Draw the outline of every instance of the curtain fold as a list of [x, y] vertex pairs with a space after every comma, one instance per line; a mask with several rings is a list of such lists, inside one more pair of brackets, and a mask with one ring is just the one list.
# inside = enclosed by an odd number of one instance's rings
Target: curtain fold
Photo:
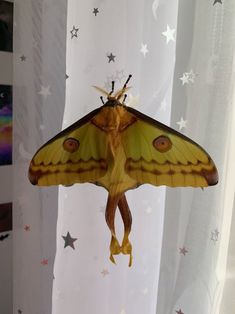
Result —
[[[181, 130], [208, 150], [215, 161], [219, 172], [219, 184], [204, 190], [196, 189], [180, 189], [168, 190], [166, 200], [162, 254], [161, 262], [157, 313], [171, 313], [175, 311], [187, 313], [233, 313], [234, 309], [227, 307], [225, 312], [220, 307], [224, 284], [233, 205], [234, 185], [232, 178], [234, 171], [234, 146], [232, 137], [234, 133], [234, 51], [235, 45], [234, 30], [234, 4], [231, 0], [221, 4], [217, 3], [213, 6], [210, 2], [200, 1], [182, 1], [179, 5], [177, 36], [176, 61], [172, 102], [172, 112], [171, 121], [173, 125], [182, 118], [187, 121], [186, 128]], [[182, 78], [188, 75], [188, 79], [184, 82]], [[191, 76], [190, 72], [194, 74], [193, 80]], [[187, 252], [183, 253], [183, 247]]]
[[14, 173], [14, 221], [13, 274], [14, 278], [13, 313], [32, 313], [36, 314], [51, 313], [52, 299], [53, 269], [56, 246], [56, 228], [58, 201], [57, 187], [44, 189], [32, 186], [29, 182], [27, 175], [30, 160], [37, 149], [47, 140], [61, 129], [64, 108], [65, 94], [65, 80], [66, 66], [65, 62], [66, 46], [66, 32], [67, 6], [65, 2], [60, 0], [52, 1], [23, 1], [14, 0], [14, 70], [13, 103], [14, 161], [13, 167]]

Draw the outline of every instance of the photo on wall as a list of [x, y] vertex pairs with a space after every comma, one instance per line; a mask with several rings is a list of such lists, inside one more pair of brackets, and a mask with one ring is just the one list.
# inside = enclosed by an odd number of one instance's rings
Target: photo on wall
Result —
[[12, 86], [6, 85], [0, 85], [0, 166], [3, 165], [8, 165], [12, 164]]
[[13, 3], [6, 1], [4, 1], [0, 0], [0, 51], [12, 52], [13, 50]]
[[12, 230], [12, 203], [3, 203], [5, 204], [0, 204], [0, 233]]

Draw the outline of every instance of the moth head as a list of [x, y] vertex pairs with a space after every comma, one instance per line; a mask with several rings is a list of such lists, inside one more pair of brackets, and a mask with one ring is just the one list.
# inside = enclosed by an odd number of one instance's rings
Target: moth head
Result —
[[126, 86], [133, 75], [129, 75], [125, 83], [122, 88], [123, 89], [118, 90], [114, 95], [114, 89], [115, 81], [112, 81], [112, 87], [110, 92], [108, 92], [99, 87], [95, 86], [92, 86], [95, 88], [105, 96], [107, 97], [107, 101], [105, 102], [102, 95], [101, 97], [100, 97], [103, 104], [105, 106], [113, 107], [117, 105], [124, 105], [127, 96], [126, 92], [131, 88]]

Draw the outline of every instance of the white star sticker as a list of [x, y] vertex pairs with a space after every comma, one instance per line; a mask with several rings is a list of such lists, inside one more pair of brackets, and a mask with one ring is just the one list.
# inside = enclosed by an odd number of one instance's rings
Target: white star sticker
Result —
[[167, 103], [165, 98], [164, 98], [160, 105], [160, 111], [166, 111], [166, 109]]
[[187, 125], [187, 120], [185, 120], [181, 117], [180, 121], [176, 122], [179, 126], [179, 130], [180, 130], [187, 127], [186, 123]]
[[164, 32], [162, 32], [162, 35], [166, 37], [166, 42], [168, 45], [169, 41], [174, 41], [175, 43], [174, 32], [175, 34], [175, 29], [171, 29], [167, 23], [167, 30]]
[[123, 308], [120, 312], [120, 314], [126, 314], [126, 312]]
[[144, 57], [145, 57], [148, 52], [149, 52], [147, 48], [147, 44], [143, 44], [142, 42], [140, 52], [143, 53]]
[[152, 209], [149, 205], [145, 210], [146, 213], [149, 214], [152, 212]]
[[126, 105], [129, 107], [137, 107], [139, 102], [139, 95], [135, 96], [134, 96], [131, 94], [129, 94], [129, 96], [128, 103]]
[[120, 84], [125, 77], [126, 79], [126, 75], [124, 74], [124, 70], [118, 71], [119, 70], [116, 71], [115, 80], [117, 80], [119, 81]]
[[189, 78], [188, 73], [183, 73], [183, 76], [179, 79], [182, 81], [182, 85], [186, 84], [184, 83], [188, 84], [189, 82]]
[[179, 79], [182, 81], [182, 85], [191, 83], [195, 83], [194, 82], [196, 75], [191, 68], [190, 72], [184, 72], [182, 77]]
[[29, 153], [25, 150], [24, 145], [22, 142], [20, 142], [19, 147], [19, 152], [21, 156], [22, 157], [27, 160], [31, 160], [32, 158], [32, 154]]
[[189, 82], [190, 80], [193, 84], [196, 76], [197, 75], [193, 72], [192, 68], [191, 71], [187, 73], [188, 75]]
[[41, 86], [41, 90], [37, 93], [43, 95], [46, 99], [50, 94], [51, 96], [50, 86], [49, 85], [46, 87], [42, 85]]

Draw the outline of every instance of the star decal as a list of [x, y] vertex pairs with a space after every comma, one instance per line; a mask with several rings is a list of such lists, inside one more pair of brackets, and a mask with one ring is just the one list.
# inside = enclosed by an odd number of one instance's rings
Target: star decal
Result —
[[23, 54], [20, 58], [22, 62], [26, 61], [26, 56], [24, 55]]
[[145, 210], [145, 211], [147, 214], [151, 214], [152, 213], [152, 209], [149, 205]]
[[109, 60], [108, 59], [109, 64], [111, 61], [114, 62], [115, 62], [115, 58], [116, 56], [111, 53], [108, 55], [107, 56]]
[[51, 96], [50, 86], [48, 85], [49, 86], [45, 86], [41, 85], [41, 90], [37, 93], [45, 97], [46, 99], [50, 94]]
[[144, 56], [145, 57], [148, 52], [149, 52], [147, 48], [147, 44], [143, 44], [142, 42], [140, 51]]
[[96, 17], [99, 12], [98, 8], [95, 8], [94, 7], [93, 12]]
[[218, 240], [219, 236], [219, 232], [217, 228], [215, 229], [211, 232], [211, 239], [214, 243], [215, 244]]
[[123, 79], [126, 79], [126, 74], [125, 76], [124, 70], [120, 70], [119, 72], [118, 69], [114, 75], [108, 76], [106, 77], [106, 81], [104, 83], [104, 88], [106, 91], [110, 91], [112, 86], [112, 81], [113, 81], [117, 82], [122, 83]]
[[49, 260], [48, 259], [44, 259], [41, 261], [41, 265], [45, 266], [48, 265]]
[[182, 81], [182, 85], [191, 83], [195, 83], [194, 82], [196, 75], [193, 71], [192, 68], [190, 72], [184, 72], [183, 75], [180, 79]]
[[20, 314], [24, 313], [21, 311], [23, 310], [18, 309], [17, 313]]
[[160, 111], [166, 111], [166, 109], [167, 103], [165, 98], [164, 98], [160, 105]]
[[217, 2], [218, 3], [222, 4], [222, 0], [215, 0], [213, 4], [214, 6]]
[[179, 126], [179, 130], [180, 130], [187, 127], [186, 124], [187, 124], [187, 120], [185, 120], [181, 117], [180, 121], [176, 122]]
[[189, 78], [187, 74], [188, 73], [183, 73], [183, 76], [179, 79], [182, 81], [182, 85], [190, 83], [189, 82]]
[[[26, 192], [24, 192], [24, 193], [20, 195], [18, 199], [18, 203], [21, 208], [30, 208], [30, 202], [28, 196]], [[26, 155], [22, 157], [30, 157], [28, 156], [29, 152], [28, 154], [25, 150], [24, 152]], [[20, 151], [21, 156], [22, 156], [22, 152]], [[32, 156], [32, 154], [30, 158], [31, 160]]]
[[136, 107], [137, 107], [137, 106], [139, 102], [139, 95], [135, 96], [134, 96], [131, 94], [129, 94], [129, 96], [128, 103], [126, 105], [129, 107], [133, 107], [131, 108]]
[[178, 311], [174, 311], [178, 314], [184, 314], [181, 310], [180, 308]]
[[166, 41], [167, 45], [170, 41], [174, 41], [175, 43], [174, 32], [175, 34], [175, 29], [171, 29], [167, 23], [167, 30], [164, 32], [162, 32], [162, 35], [166, 37]]
[[69, 77], [69, 75], [66, 74], [65, 77], [66, 81]]
[[183, 254], [185, 256], [188, 252], [188, 251], [184, 246], [183, 248], [179, 248], [180, 252], [180, 254]]
[[116, 73], [114, 77], [114, 80], [118, 80], [118, 81], [120, 84], [125, 77], [126, 79], [126, 75], [124, 74], [124, 70], [120, 70], [122, 71], [116, 71]]
[[68, 245], [69, 246], [74, 249], [75, 249], [74, 244], [74, 242], [78, 239], [76, 238], [72, 238], [69, 232], [68, 231], [66, 236], [62, 236], [65, 242], [64, 247], [65, 249]]
[[120, 312], [120, 314], [126, 314], [126, 312], [123, 308]]
[[194, 83], [194, 82], [196, 75], [191, 68], [190, 72], [187, 72], [188, 77], [190, 82]]
[[103, 269], [103, 271], [101, 273], [103, 276], [104, 277], [108, 275], [109, 275], [109, 271], [107, 269]]
[[77, 39], [78, 35], [78, 32], [79, 28], [76, 28], [74, 25], [73, 28], [70, 32], [71, 34], [71, 38], [72, 40], [75, 36]]
[[26, 230], [27, 232], [31, 230], [31, 229], [29, 225], [25, 225], [24, 228], [25, 232]]

